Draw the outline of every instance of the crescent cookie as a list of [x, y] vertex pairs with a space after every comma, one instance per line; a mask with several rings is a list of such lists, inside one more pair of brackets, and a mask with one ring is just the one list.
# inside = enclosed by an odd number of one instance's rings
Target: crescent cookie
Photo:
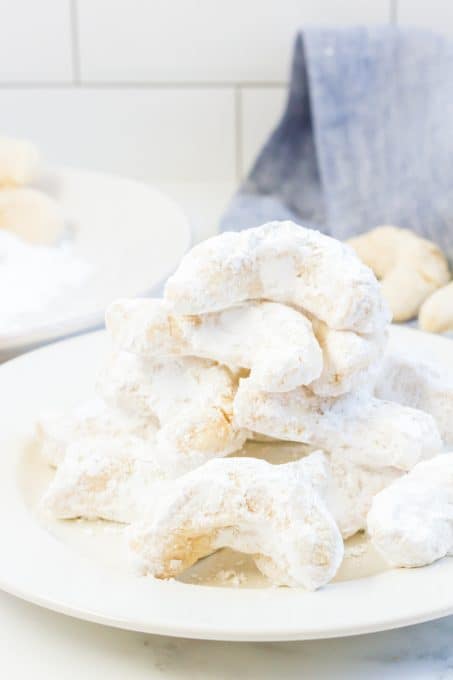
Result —
[[166, 477], [150, 456], [148, 446], [138, 438], [123, 435], [119, 437], [93, 437], [78, 440], [69, 446], [65, 457], [58, 469], [41, 502], [42, 509], [59, 519], [85, 518], [89, 520], [102, 519], [124, 523], [129, 523], [141, 517], [156, 492], [156, 484]]
[[35, 172], [38, 162], [39, 155], [36, 146], [27, 141], [4, 137], [0, 137], [0, 188], [20, 186], [29, 182], [32, 178]]
[[446, 453], [420, 463], [406, 475], [397, 480], [374, 497], [367, 521], [369, 534], [374, 546], [390, 565], [402, 567], [417, 567], [427, 565], [444, 556], [453, 553], [453, 453]]
[[419, 236], [410, 230], [391, 226], [380, 226], [348, 241], [362, 261], [372, 269], [381, 282], [382, 292], [390, 307], [394, 321], [406, 321], [416, 316], [422, 304], [434, 291], [448, 282], [450, 277], [447, 259], [439, 248], [432, 242]]
[[[383, 467], [378, 464], [359, 465], [349, 459], [348, 455], [342, 450], [336, 451], [324, 452], [328, 471], [325, 498], [328, 508], [335, 520], [344, 539], [351, 537], [359, 531], [366, 529], [367, 516], [373, 497], [380, 491], [405, 472], [395, 468]], [[257, 458], [275, 465], [296, 461], [307, 457], [310, 447], [301, 443], [274, 441], [260, 442], [256, 440], [246, 443], [241, 452], [233, 454], [236, 456]]]
[[42, 415], [37, 422], [36, 427], [37, 440], [41, 455], [51, 466], [56, 467], [61, 464], [64, 459], [68, 446], [72, 443], [81, 439], [97, 437], [105, 437], [116, 439], [123, 437], [133, 437], [149, 443], [154, 443], [156, 428], [156, 422], [149, 419], [137, 417], [114, 408], [109, 407], [100, 399], [93, 399], [79, 405], [67, 413], [49, 412]]
[[324, 457], [320, 453], [298, 462], [275, 466], [259, 460], [248, 458], [235, 458], [212, 461], [172, 483], [157, 500], [149, 517], [129, 528], [129, 546], [140, 571], [158, 578], [170, 578], [176, 576], [202, 558], [223, 547], [229, 547], [240, 552], [251, 554], [259, 570], [275, 585], [301, 586], [312, 591], [327, 583], [334, 577], [343, 557], [343, 542], [339, 531], [322, 498], [322, 490], [326, 475]]
[[329, 451], [343, 451], [355, 464], [397, 468], [404, 470], [410, 469], [420, 460], [434, 456], [442, 450], [443, 444], [434, 420], [429, 414], [397, 404], [377, 399], [367, 394], [351, 394], [333, 399], [317, 397], [302, 387], [287, 393], [269, 393], [253, 390], [245, 381], [241, 381], [234, 403], [234, 420], [237, 426], [280, 439], [301, 442]]
[[446, 447], [453, 446], [453, 374], [449, 373], [424, 359], [409, 356], [401, 351], [389, 351], [386, 355], [375, 386], [375, 394], [378, 398], [390, 400], [431, 414], [436, 422], [443, 440]]
[[64, 220], [61, 209], [55, 200], [43, 193], [31, 188], [0, 189], [0, 228], [13, 233], [28, 242], [38, 244], [54, 244], [64, 229]]
[[281, 304], [269, 302], [250, 302], [239, 304], [229, 309], [202, 315], [185, 316], [172, 314], [168, 306], [161, 299], [131, 299], [117, 301], [111, 305], [106, 314], [106, 325], [116, 347], [145, 357], [166, 356], [192, 356], [211, 359], [228, 366], [250, 369], [250, 381], [260, 389], [271, 391], [287, 391], [301, 385], [310, 383], [320, 376], [323, 364], [323, 356], [309, 320], [302, 314], [294, 309]]
[[220, 310], [250, 299], [264, 299], [291, 305], [307, 311], [333, 328], [368, 333], [383, 330], [389, 319], [389, 314], [381, 295], [379, 285], [372, 271], [360, 262], [350, 247], [319, 232], [287, 222], [270, 222], [260, 227], [238, 232], [226, 232], [198, 244], [183, 258], [176, 272], [167, 280], [164, 296], [178, 314], [197, 314]]
[[324, 323], [314, 318], [312, 322], [314, 331], [323, 353], [323, 369], [321, 375], [309, 385], [311, 391], [320, 396], [329, 397], [339, 396], [362, 388], [373, 383], [379, 370], [387, 340], [387, 330], [375, 334], [361, 335], [351, 331], [331, 329]]
[[154, 458], [169, 476], [177, 476], [198, 466], [211, 458], [226, 456], [241, 448], [248, 434], [233, 425], [233, 400], [238, 381], [228, 369], [208, 360], [189, 357], [144, 359], [128, 352], [113, 352], [99, 376], [97, 386], [99, 392], [107, 403], [136, 417], [158, 423]]
[[328, 507], [335, 519], [344, 539], [351, 537], [359, 531], [366, 529], [367, 523], [367, 515], [370, 509], [374, 496], [404, 473], [396, 468], [366, 465], [359, 465], [349, 460], [347, 455], [342, 451], [329, 453], [328, 457], [330, 477], [327, 498]]
[[422, 330], [437, 333], [443, 333], [453, 331], [453, 281], [438, 289], [427, 298], [420, 308], [419, 315], [419, 325]]

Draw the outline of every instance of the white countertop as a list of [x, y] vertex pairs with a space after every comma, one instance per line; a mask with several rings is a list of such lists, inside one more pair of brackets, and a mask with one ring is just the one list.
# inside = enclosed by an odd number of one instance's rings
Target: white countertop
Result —
[[4, 594], [0, 594], [0, 669], [2, 677], [8, 680], [97, 680], [101, 677], [111, 680], [209, 680], [272, 680], [276, 679], [295, 680], [308, 679], [327, 680], [385, 680], [389, 678], [401, 680], [453, 679], [453, 617], [396, 631], [335, 640], [280, 643], [231, 643], [184, 640], [123, 631], [80, 621], [39, 608]]
[[[278, 678], [290, 680], [303, 678], [321, 680], [353, 679], [380, 680], [389, 678], [401, 680], [453, 679], [453, 617], [396, 631], [335, 640], [282, 643], [230, 643], [195, 641], [153, 636], [123, 631], [81, 621], [50, 612], [0, 592], [0, 675], [8, 680], [81, 680], [98, 680], [101, 675], [108, 680], [151, 680], [162, 678], [169, 680], [267, 680]], [[195, 228], [194, 241], [215, 233], [217, 220], [234, 189], [230, 184], [164, 184], [161, 188], [184, 207]]]

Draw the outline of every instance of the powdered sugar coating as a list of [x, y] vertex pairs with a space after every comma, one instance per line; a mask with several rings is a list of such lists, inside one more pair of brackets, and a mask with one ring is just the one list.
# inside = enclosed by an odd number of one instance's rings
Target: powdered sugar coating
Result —
[[135, 417], [157, 421], [159, 428], [156, 437], [155, 460], [173, 477], [192, 469], [212, 458], [225, 456], [241, 448], [248, 434], [235, 427], [232, 421], [233, 400], [237, 385], [236, 379], [228, 369], [207, 360], [190, 357], [145, 359], [127, 352], [113, 352], [107, 362], [98, 379], [98, 389], [103, 398], [114, 407], [129, 412]]
[[180, 355], [207, 358], [229, 366], [251, 369], [250, 381], [260, 389], [271, 391], [287, 391], [301, 385], [309, 383], [320, 376], [323, 360], [321, 351], [310, 322], [301, 312], [281, 304], [269, 302], [248, 302], [234, 306], [226, 310], [200, 315], [186, 316], [172, 314], [168, 306], [160, 299], [133, 299], [116, 301], [106, 312], [107, 328], [116, 346], [144, 357]]
[[[130, 546], [142, 570], [162, 579], [173, 577], [202, 557], [224, 546], [252, 554], [259, 569], [274, 583], [316, 589], [334, 576], [343, 555], [342, 534], [345, 538], [364, 528], [373, 496], [422, 459], [436, 454], [443, 446], [433, 419], [424, 413], [374, 398], [370, 393], [386, 340], [387, 311], [374, 276], [360, 263], [349, 248], [321, 234], [290, 223], [273, 223], [238, 234], [224, 234], [192, 250], [166, 287], [166, 300], [119, 300], [107, 312], [107, 326], [116, 348], [99, 377], [97, 389], [107, 404], [107, 412], [116, 413], [126, 430], [112, 436], [109, 418], [104, 429], [102, 417], [71, 431], [72, 442], [45, 500], [46, 507], [59, 517], [101, 517], [135, 524], [130, 530]], [[274, 438], [299, 441], [325, 450], [289, 464], [271, 465], [257, 459], [233, 458], [252, 431]], [[152, 436], [137, 436], [127, 423], [146, 423]]]
[[259, 569], [276, 585], [302, 586], [313, 591], [333, 578], [343, 558], [343, 544], [339, 531], [322, 498], [322, 488], [326, 478], [325, 462], [321, 453], [305, 460], [278, 466], [272, 466], [263, 461], [245, 458], [214, 460], [174, 482], [157, 500], [151, 517], [133, 525], [129, 531], [129, 546], [141, 571], [159, 578], [169, 578], [177, 575], [203, 557], [222, 547], [228, 547], [252, 555]]
[[338, 396], [372, 385], [379, 370], [387, 340], [387, 331], [366, 335], [361, 335], [352, 331], [331, 329], [324, 323], [314, 318], [312, 320], [314, 332], [323, 352], [323, 369], [321, 375], [308, 386], [316, 395], [328, 397]]
[[379, 398], [388, 399], [427, 412], [434, 417], [446, 447], [453, 447], [453, 374], [437, 367], [434, 363], [418, 357], [413, 357], [406, 351], [389, 351], [386, 355], [376, 383], [375, 393]]
[[165, 288], [165, 297], [179, 314], [196, 314], [220, 310], [249, 299], [265, 299], [296, 306], [307, 311], [334, 328], [369, 333], [382, 330], [389, 320], [389, 313], [381, 296], [378, 282], [371, 270], [361, 263], [351, 248], [319, 232], [286, 221], [270, 223], [240, 232], [225, 232], [195, 246], [182, 260], [175, 274], [169, 279]]
[[[56, 318], [66, 315], [69, 297], [74, 308], [82, 304], [84, 298], [77, 292], [89, 281], [92, 274], [92, 266], [73, 252], [72, 244], [64, 243], [57, 247], [52, 247], [27, 243], [14, 234], [2, 228], [1, 204], [4, 191], [0, 191], [0, 338], [21, 332], [29, 334], [32, 327], [54, 322]], [[21, 223], [26, 226], [30, 222], [26, 219]]]
[[156, 422], [147, 418], [140, 418], [108, 406], [100, 399], [92, 399], [75, 407], [72, 411], [64, 413], [56, 412], [49, 412], [41, 415], [36, 425], [36, 433], [41, 455], [51, 465], [57, 467], [63, 460], [70, 444], [81, 439], [96, 437], [107, 437], [118, 440], [124, 437], [136, 437], [150, 444], [154, 444], [156, 429]]
[[386, 467], [358, 465], [348, 460], [348, 456], [341, 452], [331, 452], [328, 456], [330, 475], [327, 502], [329, 509], [336, 521], [344, 539], [351, 537], [359, 531], [366, 529], [367, 515], [374, 497], [379, 492], [401, 476], [403, 472], [393, 467]]
[[396, 481], [375, 496], [367, 519], [368, 531], [374, 545], [390, 565], [404, 567], [416, 567], [429, 564], [446, 555], [453, 554], [453, 453], [446, 453], [420, 463], [406, 475]]
[[[327, 505], [339, 528], [344, 539], [351, 537], [359, 531], [366, 529], [366, 519], [374, 496], [393, 481], [405, 473], [395, 468], [379, 466], [378, 461], [370, 461], [368, 465], [359, 465], [352, 461], [344, 451], [334, 449], [324, 453], [328, 471], [325, 498]], [[277, 441], [262, 443], [255, 442], [246, 444], [241, 452], [233, 455], [250, 456], [277, 465], [304, 459], [310, 454], [310, 447], [304, 444]]]
[[442, 450], [443, 444], [433, 418], [424, 412], [374, 398], [365, 393], [355, 393], [336, 398], [326, 398], [318, 397], [302, 387], [287, 393], [269, 393], [253, 390], [245, 381], [241, 381], [234, 403], [234, 420], [238, 426], [283, 440], [298, 441], [330, 451], [344, 451], [356, 464], [395, 468], [409, 470], [419, 461], [437, 454]]
[[61, 519], [68, 519], [80, 517], [90, 520], [98, 518], [125, 523], [129, 523], [141, 517], [157, 491], [156, 484], [166, 477], [149, 455], [149, 449], [143, 440], [136, 437], [124, 436], [114, 438], [98, 437], [88, 437], [80, 439], [69, 446], [65, 457], [58, 469], [41, 502], [41, 507], [55, 517]]

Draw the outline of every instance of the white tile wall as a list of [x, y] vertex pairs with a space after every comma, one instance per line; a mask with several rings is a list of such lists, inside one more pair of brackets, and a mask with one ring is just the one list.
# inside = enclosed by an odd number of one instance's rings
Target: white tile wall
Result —
[[68, 87], [48, 89], [0, 89], [0, 117], [3, 133], [31, 138], [38, 142], [50, 162], [106, 170], [152, 180], [192, 180], [200, 177], [223, 181], [235, 175], [234, 93], [232, 89], [165, 89], [107, 88], [89, 89]]
[[282, 0], [78, 0], [79, 34], [82, 80], [172, 81], [234, 82], [253, 81], [286, 81], [292, 41], [296, 30], [305, 23], [324, 21], [338, 22], [355, 21], [388, 21], [388, 3], [374, 0]]
[[444, 32], [449, 34], [453, 34], [453, 2], [450, 0], [419, 0], [398, 0], [397, 11], [397, 21], [401, 23], [423, 27]]
[[280, 115], [284, 100], [293, 37], [298, 27], [310, 23], [342, 24], [399, 21], [453, 32], [453, 4], [452, 0], [269, 0], [0, 0], [0, 132], [36, 138], [52, 161], [112, 170], [159, 180], [237, 181], [252, 164], [254, 157]]
[[71, 11], [70, 0], [0, 0], [0, 82], [37, 82], [67, 81], [72, 79]]
[[287, 95], [287, 87], [276, 87], [262, 88], [252, 87], [244, 88], [241, 94], [241, 109], [242, 153], [240, 161], [240, 169], [242, 176], [250, 169], [257, 154], [283, 113]]

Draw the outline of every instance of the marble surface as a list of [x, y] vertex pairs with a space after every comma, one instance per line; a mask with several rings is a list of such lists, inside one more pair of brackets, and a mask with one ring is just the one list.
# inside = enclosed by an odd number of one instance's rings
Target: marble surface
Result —
[[359, 679], [374, 680], [396, 679], [400, 680], [453, 679], [453, 617], [396, 631], [334, 640], [281, 643], [230, 643], [174, 639], [118, 630], [76, 620], [37, 607], [4, 594], [0, 594], [0, 674], [9, 680], [81, 680], [99, 680], [100, 674], [109, 680], [211, 680], [299, 680], [303, 678], [321, 680]]

